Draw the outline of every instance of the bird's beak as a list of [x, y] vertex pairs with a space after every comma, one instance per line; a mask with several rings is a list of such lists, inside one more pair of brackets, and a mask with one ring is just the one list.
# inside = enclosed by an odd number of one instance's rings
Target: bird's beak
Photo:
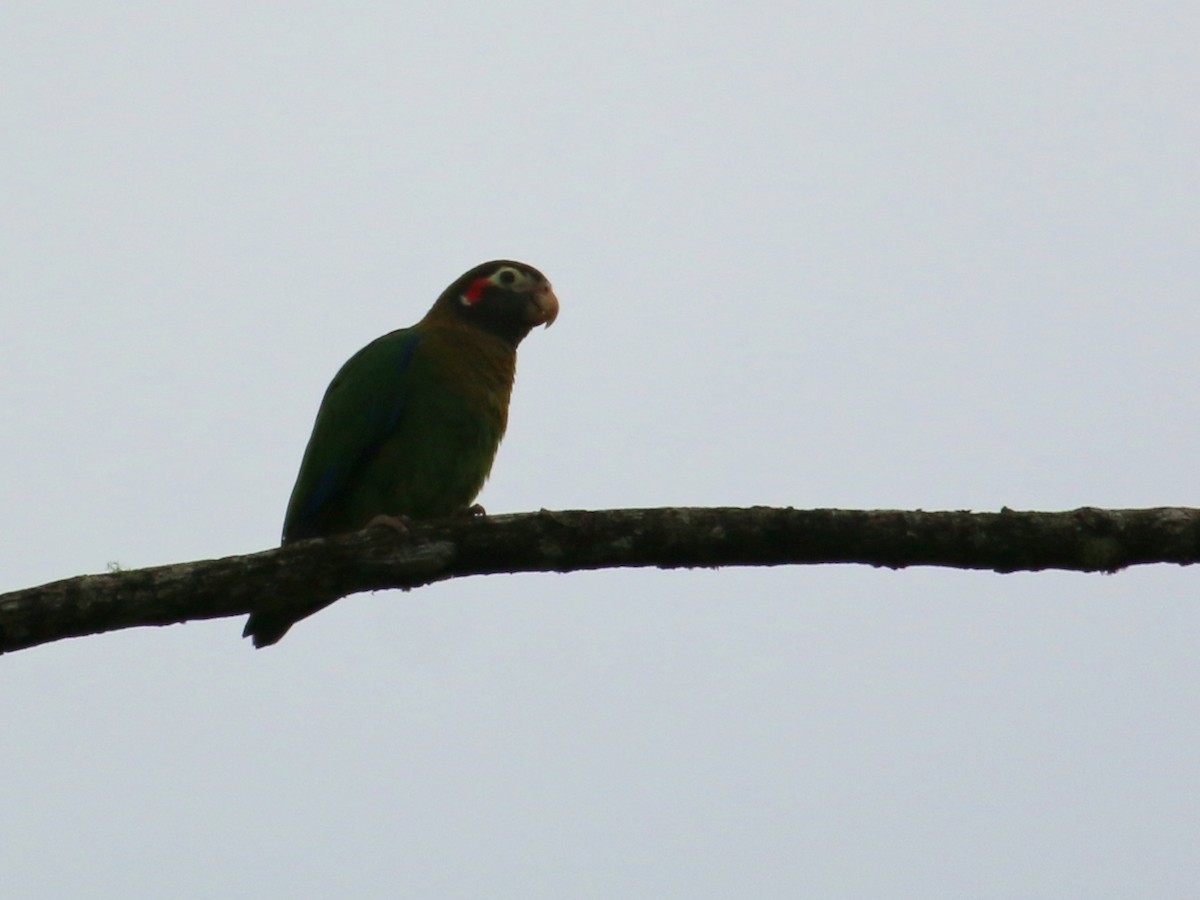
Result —
[[556, 320], [559, 310], [559, 302], [549, 284], [544, 284], [536, 289], [530, 296], [531, 304], [527, 311], [526, 318], [531, 327], [543, 324], [548, 327]]

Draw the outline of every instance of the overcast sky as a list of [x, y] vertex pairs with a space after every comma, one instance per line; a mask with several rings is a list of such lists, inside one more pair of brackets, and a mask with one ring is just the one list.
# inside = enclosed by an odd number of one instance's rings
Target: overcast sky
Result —
[[[1200, 505], [1200, 5], [1182, 2], [776, 3], [149, 3], [17, 1], [0, 9], [0, 415], [0, 592], [85, 573], [257, 551], [273, 545], [321, 393], [341, 362], [371, 338], [416, 321], [450, 280], [484, 259], [514, 256], [545, 271], [563, 304], [558, 323], [523, 344], [508, 436], [480, 501], [492, 512], [685, 504], [985, 510]], [[1200, 576], [1163, 566], [1106, 576], [794, 568], [497, 576], [345, 599], [257, 653], [232, 619], [69, 640], [0, 658], [0, 861], [5, 896], [28, 898], [430, 897], [1182, 897], [1200, 880]]]

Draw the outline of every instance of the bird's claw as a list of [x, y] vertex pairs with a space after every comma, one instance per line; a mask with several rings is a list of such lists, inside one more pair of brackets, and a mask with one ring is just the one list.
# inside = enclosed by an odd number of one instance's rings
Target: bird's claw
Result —
[[409, 533], [409, 519], [404, 516], [394, 516], [381, 514], [374, 517], [366, 524], [365, 529], [385, 528], [393, 530], [399, 537], [407, 537]]

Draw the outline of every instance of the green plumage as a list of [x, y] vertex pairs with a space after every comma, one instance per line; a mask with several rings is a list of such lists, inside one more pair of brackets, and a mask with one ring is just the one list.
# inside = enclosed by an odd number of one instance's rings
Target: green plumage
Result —
[[375, 515], [427, 518], [450, 515], [471, 503], [488, 475], [505, 426], [515, 367], [515, 351], [493, 335], [418, 326], [378, 338], [350, 359], [334, 379], [323, 400], [285, 517], [284, 542], [354, 530], [364, 527]]
[[[533, 326], [552, 322], [559, 307], [545, 276], [523, 263], [495, 260], [472, 269], [450, 285], [419, 324], [378, 338], [346, 361], [325, 392], [288, 506], [283, 529], [283, 543], [359, 530], [379, 516], [425, 519], [452, 515], [469, 507], [488, 476], [507, 423], [508, 406], [515, 373], [517, 345]], [[270, 602], [253, 612], [244, 631], [260, 647], [277, 641], [295, 621], [320, 609], [297, 609]]]

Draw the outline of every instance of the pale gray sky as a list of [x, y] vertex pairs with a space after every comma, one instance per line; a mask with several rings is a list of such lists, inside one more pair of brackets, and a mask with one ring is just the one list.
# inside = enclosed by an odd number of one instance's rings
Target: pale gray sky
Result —
[[[154, 4], [77, 2], [8, 3], [0, 13], [0, 412], [0, 592], [86, 572], [256, 551], [272, 545], [321, 393], [338, 365], [370, 338], [416, 320], [446, 284], [477, 261], [516, 256], [547, 272], [563, 304], [558, 324], [524, 343], [508, 438], [481, 501], [492, 511], [683, 504], [955, 508], [1200, 505], [1200, 165], [1200, 8], [1193, 2], [743, 3]], [[295, 628], [276, 649], [253, 652], [233, 619], [68, 641], [0, 658], [0, 864], [6, 897], [431, 897], [1180, 897], [1200, 882], [1200, 579], [1166, 566], [1103, 577], [794, 567], [789, 569], [500, 576], [349, 599]]]

